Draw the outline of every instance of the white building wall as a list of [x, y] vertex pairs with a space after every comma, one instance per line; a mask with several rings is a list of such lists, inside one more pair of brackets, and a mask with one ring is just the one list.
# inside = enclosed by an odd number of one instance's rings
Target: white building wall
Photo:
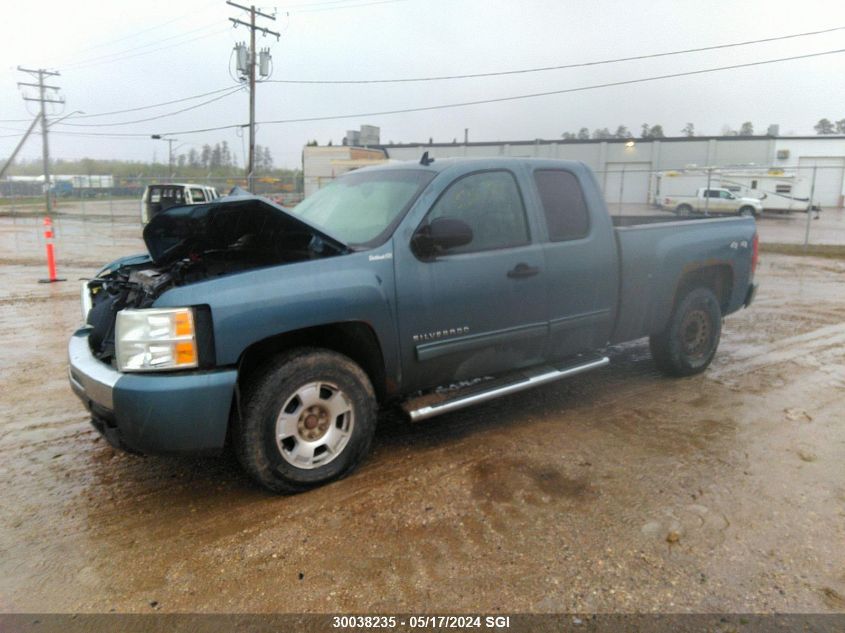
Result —
[[[494, 157], [498, 156], [555, 158], [582, 161], [595, 171], [600, 182], [605, 183], [605, 173], [621, 171], [621, 164], [629, 165], [631, 173], [626, 175], [623, 191], [624, 202], [649, 202], [649, 190], [653, 189], [653, 179], [649, 179], [649, 186], [644, 185], [645, 179], [632, 174], [636, 172], [650, 170], [654, 172], [697, 166], [723, 167], [733, 165], [794, 168], [803, 167], [805, 171], [813, 164], [824, 165], [826, 175], [821, 192], [827, 197], [819, 201], [825, 206], [841, 206], [845, 197], [845, 137], [825, 137], [801, 139], [759, 137], [742, 139], [734, 138], [692, 138], [688, 139], [656, 140], [631, 139], [635, 142], [631, 147], [620, 141], [595, 142], [563, 142], [535, 141], [470, 144], [449, 144], [385, 146], [389, 159], [418, 161], [425, 151], [433, 158], [472, 157]], [[614, 174], [607, 177], [613, 179], [608, 191], [617, 185], [621, 176]], [[786, 159], [776, 159], [779, 150], [788, 150], [790, 156]], [[843, 164], [839, 172], [837, 165], [826, 159], [842, 159]], [[306, 194], [311, 174], [305, 166]], [[642, 201], [631, 199], [644, 193]]]
[[[778, 138], [775, 142], [772, 164], [778, 167], [799, 169], [800, 176], [811, 179], [813, 167], [816, 167], [816, 191], [813, 197], [824, 207], [838, 207], [845, 206], [845, 137], [836, 136], [805, 139]], [[779, 152], [789, 152], [786, 158], [777, 158]]]

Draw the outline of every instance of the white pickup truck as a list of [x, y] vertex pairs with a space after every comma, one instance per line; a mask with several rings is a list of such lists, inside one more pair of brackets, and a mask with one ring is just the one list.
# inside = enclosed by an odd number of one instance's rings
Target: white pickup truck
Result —
[[756, 198], [740, 197], [729, 190], [722, 188], [699, 188], [695, 196], [666, 196], [661, 199], [661, 208], [673, 210], [677, 215], [687, 216], [693, 213], [724, 214], [734, 214], [744, 216], [758, 216], [762, 211], [762, 201]]

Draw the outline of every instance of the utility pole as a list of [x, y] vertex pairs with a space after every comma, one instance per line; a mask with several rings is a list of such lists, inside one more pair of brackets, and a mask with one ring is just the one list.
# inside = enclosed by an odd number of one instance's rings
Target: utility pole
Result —
[[173, 151], [173, 147], [172, 143], [179, 140], [178, 139], [170, 138], [165, 138], [158, 134], [155, 134], [150, 137], [155, 140], [164, 140], [168, 142], [168, 146], [169, 148], [168, 152], [169, 178], [171, 182], [174, 177]]
[[52, 76], [59, 76], [60, 73], [43, 69], [29, 69], [18, 66], [18, 71], [25, 72], [38, 79], [38, 83], [18, 82], [18, 86], [24, 86], [35, 87], [39, 89], [39, 98], [23, 96], [24, 101], [40, 101], [40, 116], [42, 135], [42, 150], [45, 187], [46, 211], [48, 216], [52, 215], [52, 203], [50, 187], [48, 124], [45, 103], [53, 103], [64, 104], [64, 99], [51, 99], [46, 96], [46, 90], [58, 91], [60, 87], [44, 84], [44, 78]]
[[35, 118], [9, 157], [6, 162], [0, 170], [0, 179], [4, 175], [6, 171], [13, 163], [18, 153], [33, 130], [40, 119], [40, 112]]
[[[228, 18], [235, 26], [242, 25], [250, 29], [250, 43], [249, 48], [244, 56], [244, 45], [240, 44], [235, 47], [238, 69], [242, 81], [248, 81], [249, 85], [249, 147], [246, 171], [248, 182], [248, 189], [254, 193], [255, 143], [255, 103], [256, 65], [259, 61], [256, 54], [255, 35], [257, 30], [262, 31], [264, 36], [270, 34], [280, 38], [280, 33], [256, 25], [256, 16], [275, 21], [275, 15], [271, 15], [261, 12], [253, 4], [248, 7], [226, 0], [227, 4], [247, 12], [251, 15], [248, 23], [236, 18]], [[259, 72], [263, 78], [269, 77], [270, 50], [266, 49], [261, 52], [261, 56]]]

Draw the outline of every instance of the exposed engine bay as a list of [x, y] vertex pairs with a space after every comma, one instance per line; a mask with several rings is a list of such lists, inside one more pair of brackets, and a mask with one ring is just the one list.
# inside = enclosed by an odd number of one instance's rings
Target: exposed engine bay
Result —
[[113, 360], [116, 314], [124, 308], [151, 308], [156, 299], [169, 289], [254, 269], [292, 263], [338, 255], [350, 251], [347, 246], [263, 198], [245, 197], [218, 201], [212, 204], [187, 207], [174, 207], [154, 217], [144, 230], [144, 239], [151, 257], [130, 258], [124, 263], [116, 262], [86, 284], [92, 301], [86, 322], [93, 327], [88, 340], [93, 353], [105, 363]]

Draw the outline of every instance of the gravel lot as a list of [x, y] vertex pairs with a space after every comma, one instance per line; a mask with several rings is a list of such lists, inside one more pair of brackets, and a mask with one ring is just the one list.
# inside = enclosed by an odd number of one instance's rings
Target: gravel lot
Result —
[[[754, 307], [727, 318], [721, 348], [711, 369], [702, 376], [674, 381], [657, 375], [643, 341], [611, 350], [612, 364], [603, 370], [412, 426], [390, 411], [382, 416], [373, 454], [352, 477], [297, 497], [273, 497], [254, 488], [229, 456], [197, 460], [132, 457], [112, 450], [89, 426], [85, 412], [66, 384], [66, 338], [80, 321], [77, 283], [37, 285], [44, 273], [36, 227], [0, 217], [0, 272], [0, 403], [0, 607], [1, 611], [256, 612], [582, 612], [633, 611], [698, 612], [845, 612], [845, 406], [845, 261], [764, 255], [757, 277], [762, 286]], [[60, 274], [72, 280], [92, 273], [94, 264], [141, 248], [136, 226], [67, 222], [60, 230]]]

